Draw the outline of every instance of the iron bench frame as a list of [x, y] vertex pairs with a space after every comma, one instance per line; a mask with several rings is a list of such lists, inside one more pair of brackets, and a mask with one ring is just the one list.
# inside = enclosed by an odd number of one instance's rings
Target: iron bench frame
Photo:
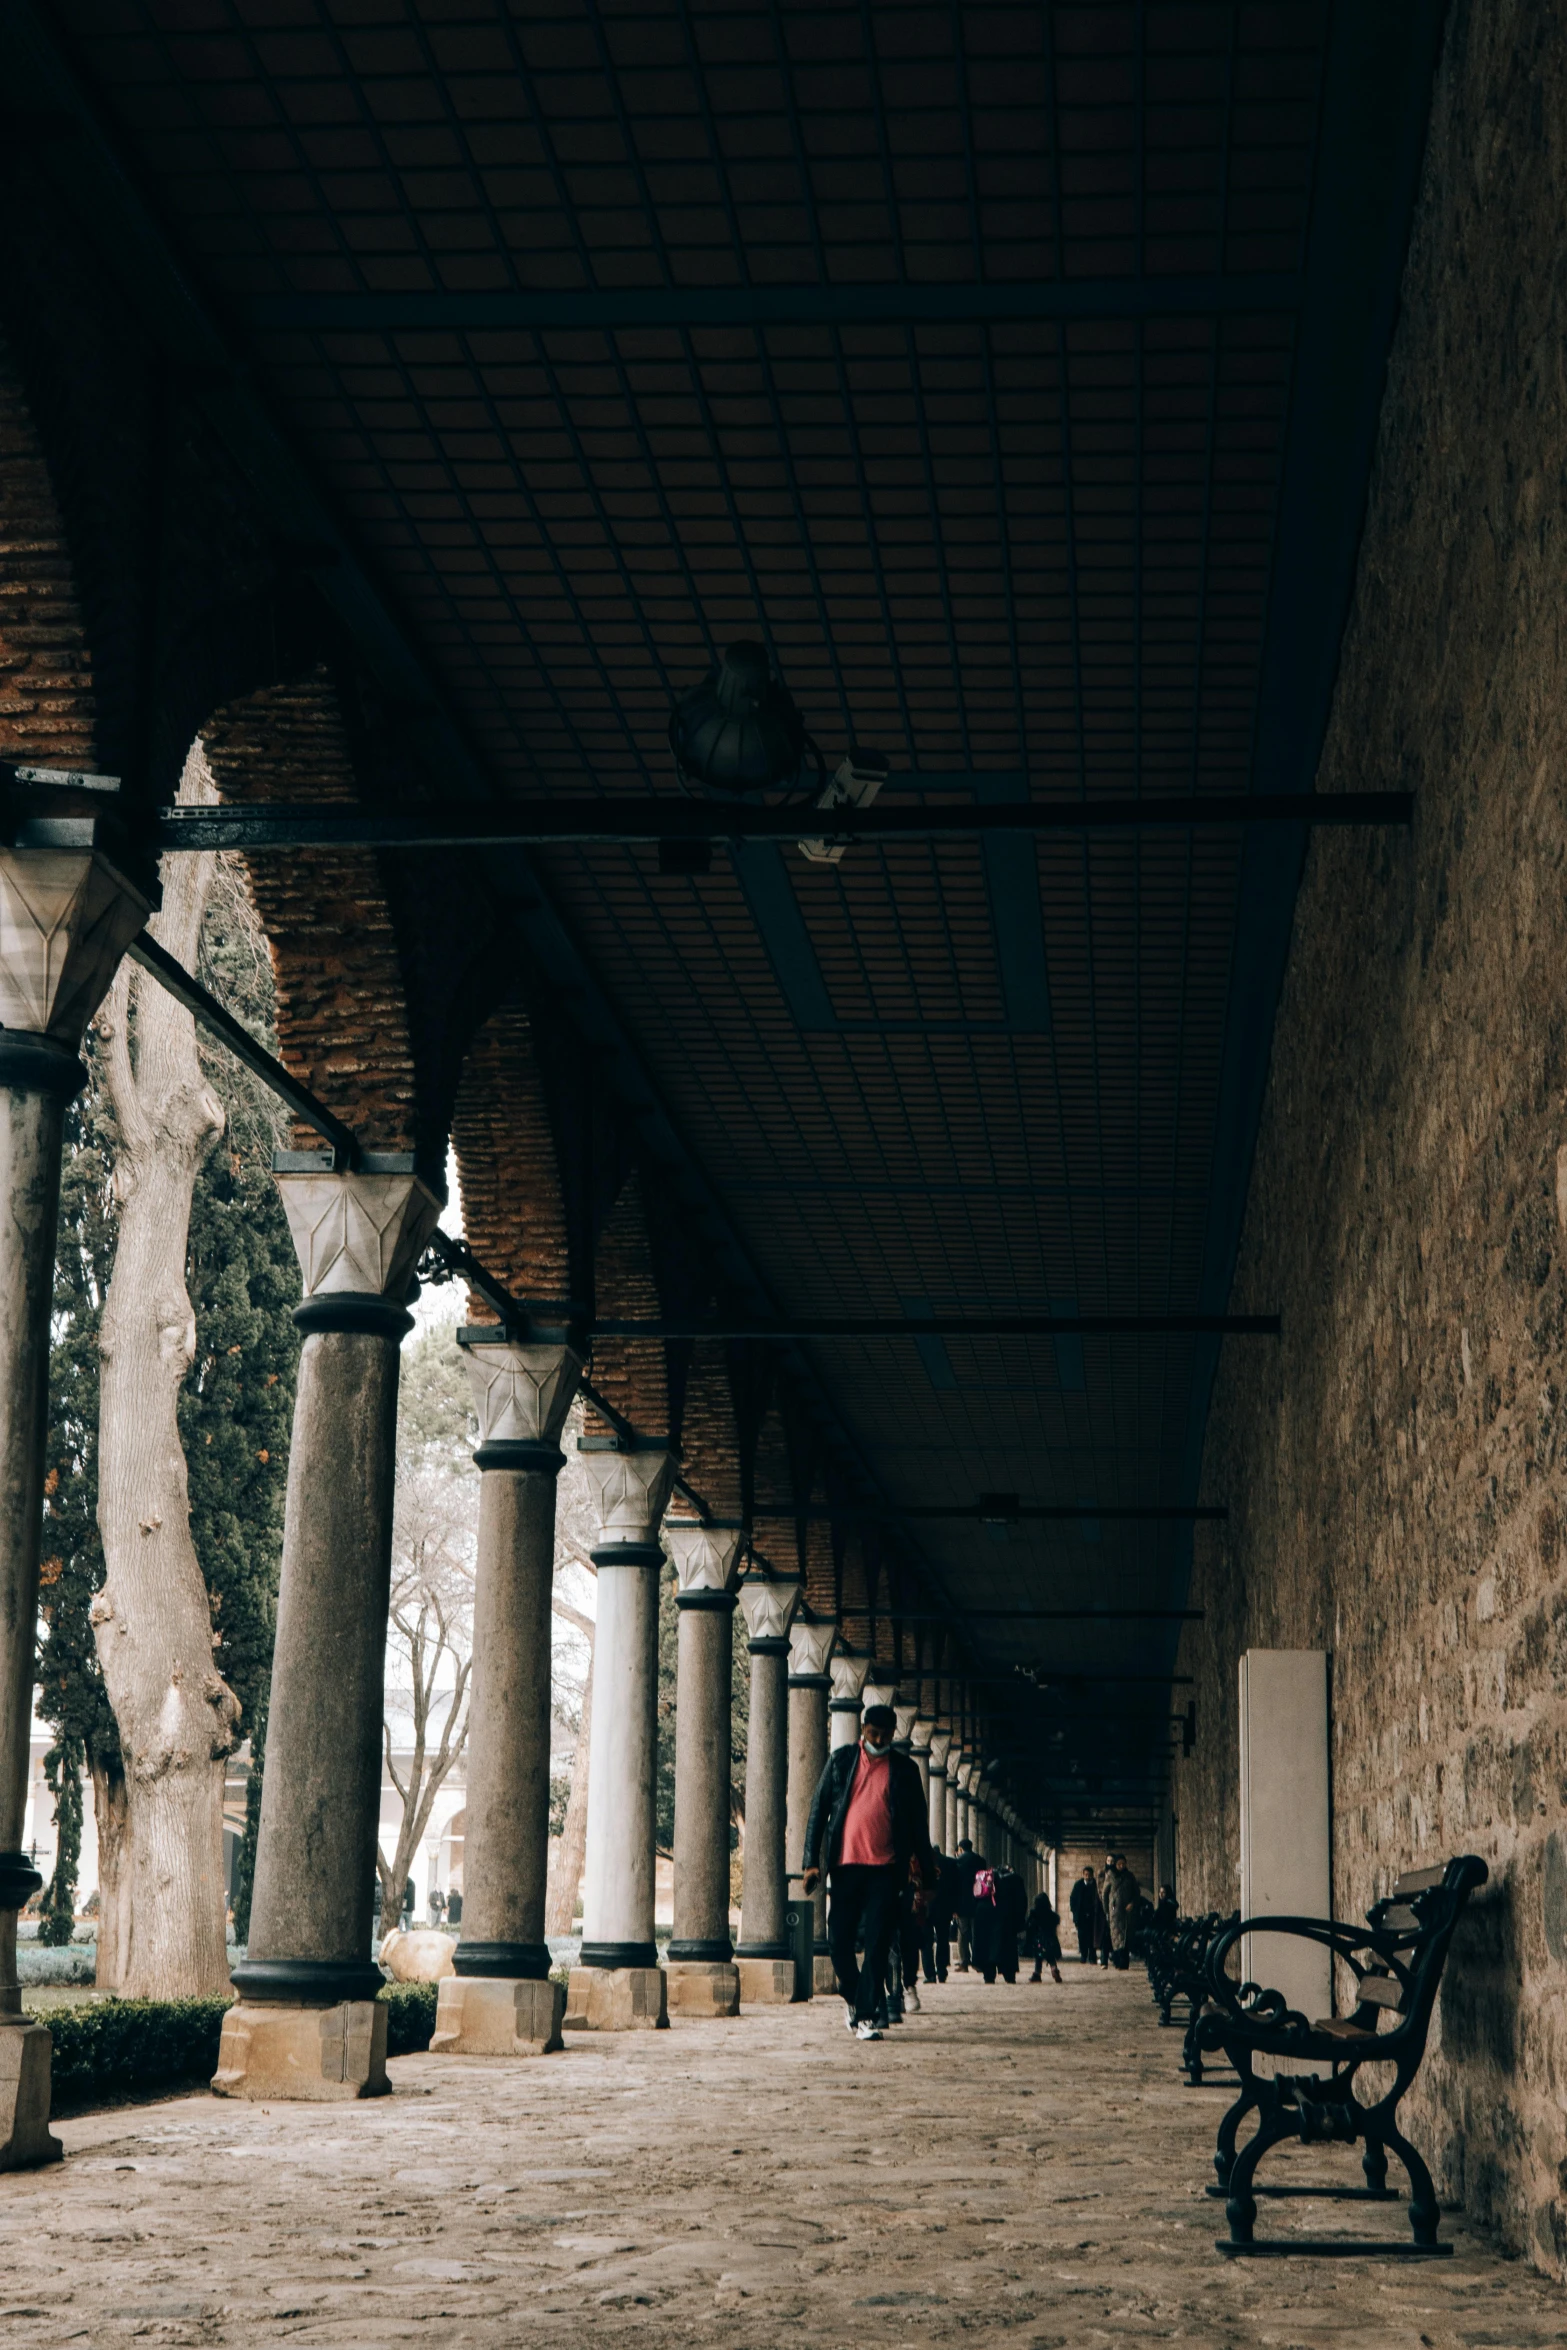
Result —
[[[1470, 1895], [1487, 1881], [1487, 1865], [1475, 1856], [1459, 1856], [1440, 1869], [1406, 1873], [1389, 1896], [1371, 1906], [1365, 1926], [1288, 1916], [1231, 1920], [1208, 1951], [1207, 2004], [1195, 2014], [1189, 2033], [1199, 2050], [1223, 2047], [1241, 2080], [1240, 2093], [1220, 2122], [1214, 2161], [1231, 2231], [1216, 2247], [1225, 2255], [1362, 2255], [1368, 2252], [1440, 2256], [1452, 2250], [1437, 2240], [1438, 2202], [1427, 2166], [1397, 2128], [1397, 2108], [1419, 2070], [1451, 1939]], [[1255, 2242], [1254, 2175], [1264, 2154], [1291, 2137], [1306, 2143], [1363, 2143], [1364, 2188], [1256, 2188], [1261, 2193], [1306, 2193], [1376, 2201], [1396, 2199], [1387, 2182], [1388, 2153], [1395, 2153], [1409, 2180], [1412, 2243], [1294, 2238]], [[1320, 1943], [1352, 1970], [1359, 1995], [1352, 2015], [1314, 2022], [1288, 2007], [1280, 1992], [1229, 1978], [1225, 1963], [1242, 1936], [1252, 1932], [1292, 1936]], [[1356, 2075], [1367, 2064], [1394, 2067], [1393, 2086], [1366, 2104], [1355, 2095]], [[1257, 2074], [1252, 2059], [1270, 2055], [1327, 2064], [1330, 2072]], [[1238, 2129], [1252, 2110], [1258, 2117], [1256, 2131], [1237, 2152]], [[1388, 2009], [1399, 2015], [1391, 2031], [1377, 2029]]]

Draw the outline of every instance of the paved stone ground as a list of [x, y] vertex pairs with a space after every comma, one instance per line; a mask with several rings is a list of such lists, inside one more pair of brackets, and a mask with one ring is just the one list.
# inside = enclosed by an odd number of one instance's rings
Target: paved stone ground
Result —
[[[1567, 2294], [1445, 2219], [1452, 2260], [1223, 2263], [1212, 2248], [1222, 2209], [1202, 2194], [1222, 2092], [1179, 2085], [1174, 2035], [1158, 2031], [1141, 1981], [1071, 1969], [1064, 1989], [954, 1979], [883, 2045], [855, 2045], [835, 2001], [624, 2037], [571, 2040], [564, 2056], [514, 2066], [412, 2057], [394, 2063], [395, 2097], [350, 2107], [246, 2106], [199, 2096], [63, 2122], [64, 2169], [0, 2178], [0, 2343], [291, 2345], [370, 2350], [413, 2342], [568, 2350], [762, 2350], [1005, 2343], [1026, 2350], [1150, 2342], [1417, 2350], [1532, 2350], [1567, 2337]], [[1403, 2210], [1296, 2201], [1263, 2209], [1270, 2226], [1403, 2234]], [[1297, 2178], [1355, 2163], [1345, 2150], [1296, 2150]]]

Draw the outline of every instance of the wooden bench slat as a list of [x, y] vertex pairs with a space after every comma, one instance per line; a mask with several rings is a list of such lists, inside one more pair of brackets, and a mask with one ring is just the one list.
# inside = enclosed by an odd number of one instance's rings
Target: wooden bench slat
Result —
[[1392, 1890], [1394, 1898], [1399, 1898], [1438, 1887], [1444, 1882], [1445, 1865], [1424, 1870], [1404, 1873], [1396, 1880]]
[[1419, 1918], [1414, 1908], [1406, 1903], [1388, 1907], [1383, 1913], [1380, 1922], [1382, 1929], [1398, 1932], [1419, 1930]]
[[1317, 2020], [1313, 2028], [1318, 2032], [1337, 2039], [1361, 2041], [1375, 2039], [1377, 2035], [1374, 2029], [1356, 2024], [1350, 2019], [1331, 2018]]
[[1358, 1983], [1358, 1996], [1362, 2002], [1397, 2011], [1402, 2011], [1405, 1995], [1403, 1986], [1394, 1978], [1368, 1974]]

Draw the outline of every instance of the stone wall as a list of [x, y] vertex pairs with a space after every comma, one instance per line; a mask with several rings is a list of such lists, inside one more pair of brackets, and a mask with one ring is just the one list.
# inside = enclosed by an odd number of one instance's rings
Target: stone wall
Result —
[[1281, 1309], [1282, 1345], [1229, 1351], [1214, 1397], [1202, 1498], [1229, 1503], [1228, 1526], [1202, 1530], [1182, 1669], [1197, 1675], [1198, 1747], [1176, 1781], [1183, 1905], [1231, 1908], [1236, 1900], [1236, 1659], [1244, 1646], [1326, 1646], [1332, 1657], [1335, 1907], [1356, 1916], [1400, 1869], [1469, 1849], [1488, 1860], [1492, 1881], [1458, 1946], [1411, 2124], [1445, 2191], [1551, 2273], [1567, 2276], [1567, 1079], [1567, 525], [1567, 400], [1561, 224], [1567, 217], [1567, 22], [1558, 11], [1495, 0], [1455, 10], [1439, 80], [1353, 608], [1319, 788], [1412, 787], [1418, 812], [1408, 837], [1316, 836], [1299, 903], [1233, 1300], [1236, 1310]]

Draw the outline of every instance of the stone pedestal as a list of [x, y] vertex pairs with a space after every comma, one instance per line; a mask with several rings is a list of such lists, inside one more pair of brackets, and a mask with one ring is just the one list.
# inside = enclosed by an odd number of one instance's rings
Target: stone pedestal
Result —
[[415, 1263], [439, 1212], [439, 1202], [405, 1162], [370, 1159], [364, 1172], [342, 1176], [306, 1154], [285, 1154], [276, 1175], [304, 1274], [305, 1298], [294, 1317], [305, 1334], [296, 1393], [263, 1795], [248, 1956], [233, 1972], [242, 2003], [226, 2021], [217, 2085], [226, 2093], [254, 2098], [358, 2096], [384, 2089], [384, 2012], [371, 2009], [381, 1973], [369, 1958], [382, 1766], [383, 1668], [388, 1605], [399, 1347], [411, 1321], [402, 1304]]
[[733, 1959], [725, 1962], [670, 1959], [665, 1969], [667, 2013], [689, 2019], [721, 2019], [739, 2015], [742, 1996], [742, 1969]]
[[580, 1358], [566, 1346], [520, 1345], [492, 1326], [471, 1326], [460, 1332], [479, 1426], [480, 1505], [476, 1569], [462, 1932], [454, 1960], [459, 1984], [443, 1990], [435, 2043], [453, 2053], [526, 2056], [558, 2050], [564, 1994], [547, 1980], [551, 1960], [544, 1933], [548, 1838], [552, 1591], [556, 1480], [562, 1461], [558, 1443], [580, 1371]]
[[214, 2093], [255, 2100], [346, 2101], [388, 2093], [386, 2061], [388, 2010], [384, 2001], [357, 1999], [326, 2005], [283, 2004], [245, 1999], [227, 2011], [222, 2028], [218, 2069], [210, 2082]]
[[[787, 1665], [789, 1625], [800, 1594], [799, 1579], [777, 1579], [752, 1571], [741, 1580], [738, 1597], [748, 1627], [751, 1670], [745, 1801], [746, 1826], [739, 1959], [788, 1962], [789, 1998], [793, 1998], [793, 1953], [786, 1930]], [[751, 1976], [742, 1969], [742, 1997], [766, 1998], [760, 1974], [754, 1992], [746, 1989]]]
[[147, 920], [148, 903], [97, 850], [98, 819], [73, 818], [53, 830], [73, 836], [73, 846], [31, 847], [24, 787], [15, 814], [14, 845], [0, 848], [0, 2171], [56, 2159], [61, 2147], [48, 2131], [52, 2042], [45, 2027], [23, 2022], [15, 1959], [17, 1912], [42, 1882], [21, 1846], [28, 1790], [52, 1303], [64, 1110], [85, 1080], [77, 1053], [85, 1027], [106, 993], [125, 948]]
[[[664, 1446], [625, 1450], [588, 1446], [584, 1453], [599, 1518], [599, 1539], [591, 1553], [598, 1573], [594, 1676], [594, 1718], [590, 1750], [582, 1964], [573, 1973], [565, 2028], [630, 2029], [666, 2021], [666, 1990], [654, 1943], [654, 1862], [658, 1591], [663, 1559], [657, 1533], [671, 1487], [674, 1461]], [[587, 1979], [601, 1974], [616, 1979], [597, 1988]]]
[[664, 1970], [656, 1965], [613, 1967], [591, 1964], [571, 1969], [563, 2023], [564, 2029], [611, 2031], [668, 2027], [667, 1985]]
[[731, 2016], [738, 2011], [739, 1987], [729, 1930], [732, 1625], [736, 1600], [730, 1585], [740, 1536], [684, 1521], [666, 1521], [665, 1537], [677, 1574], [678, 1636], [673, 1874], [673, 1934], [667, 1950], [667, 1995], [670, 2012], [694, 2018]]
[[0, 2171], [33, 2167], [62, 2158], [62, 2144], [49, 2130], [52, 2042], [48, 2029], [34, 2022], [0, 2021]]
[[524, 2057], [541, 2055], [561, 2050], [566, 1989], [551, 1980], [470, 1976], [446, 1977], [439, 1986], [436, 2023], [430, 2052], [479, 2057]]
[[738, 1959], [740, 1997], [744, 2005], [790, 2004], [796, 2001], [796, 1974], [793, 1959], [753, 1958], [742, 1954]]

